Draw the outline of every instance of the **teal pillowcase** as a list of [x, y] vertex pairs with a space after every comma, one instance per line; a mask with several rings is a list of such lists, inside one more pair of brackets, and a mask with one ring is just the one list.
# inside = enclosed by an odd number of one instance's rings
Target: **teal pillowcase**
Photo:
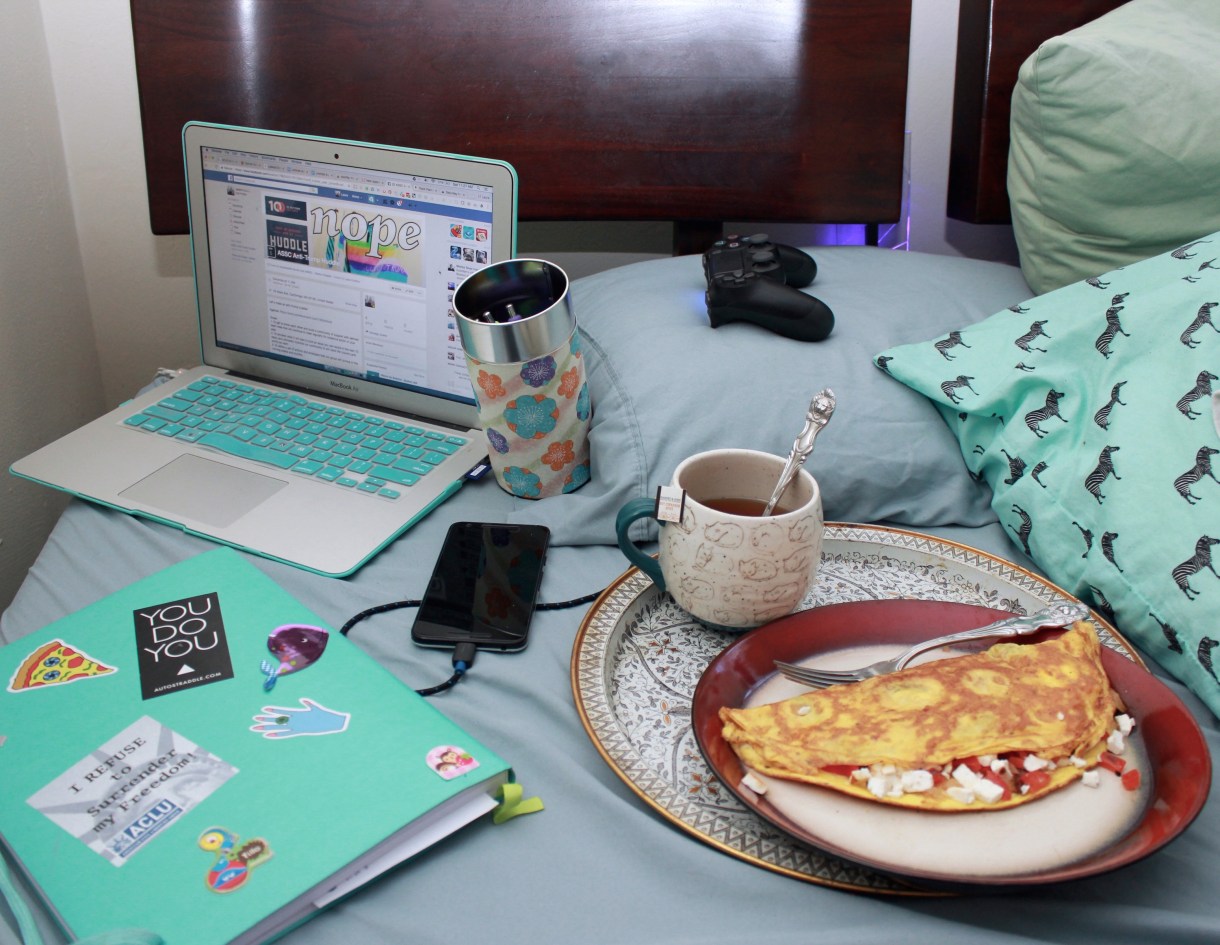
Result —
[[1220, 716], [1220, 438], [1212, 414], [1212, 389], [1220, 389], [1220, 232], [1192, 241], [1190, 249], [1159, 255], [1026, 301], [970, 327], [881, 352], [874, 362], [904, 384], [932, 400], [955, 435], [968, 469], [992, 486], [993, 508], [1014, 539], [1053, 581], [1112, 616], [1120, 631], [1186, 684]]

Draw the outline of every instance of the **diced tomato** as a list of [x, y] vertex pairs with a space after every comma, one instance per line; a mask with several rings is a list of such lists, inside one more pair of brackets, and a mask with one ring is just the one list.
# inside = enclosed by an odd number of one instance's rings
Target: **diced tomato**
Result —
[[932, 776], [934, 786], [938, 786], [948, 781], [948, 777], [939, 769], [935, 769], [930, 772]]
[[833, 764], [823, 766], [822, 770], [828, 773], [848, 777], [856, 770], [856, 766], [844, 764]]
[[1103, 751], [1099, 758], [1099, 765], [1117, 774], [1121, 774], [1126, 765], [1126, 761], [1110, 751]]
[[1123, 787], [1129, 791], [1135, 791], [1139, 789], [1141, 781], [1140, 771], [1137, 769], [1131, 769], [1124, 772], [1121, 776], [1121, 780]]
[[1019, 784], [1028, 788], [1028, 792], [1031, 793], [1045, 789], [1051, 782], [1051, 774], [1045, 770], [1037, 770], [1035, 771], [1023, 772], [1018, 776], [1017, 780]]
[[982, 775], [989, 770], [981, 762], [977, 756], [970, 756], [959, 761], [960, 764], [964, 765], [975, 774]]

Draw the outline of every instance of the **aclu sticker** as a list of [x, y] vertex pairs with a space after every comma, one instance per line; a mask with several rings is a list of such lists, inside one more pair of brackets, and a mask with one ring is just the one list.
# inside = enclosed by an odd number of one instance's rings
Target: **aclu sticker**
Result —
[[184, 812], [182, 808], [172, 799], [164, 798], [153, 804], [127, 824], [111, 838], [109, 845], [101, 852], [114, 864], [121, 864]]
[[134, 615], [142, 695], [145, 700], [234, 677], [218, 594], [212, 593], [137, 609]]
[[27, 803], [116, 867], [123, 865], [237, 773], [238, 769], [150, 717], [145, 715], [72, 765], [58, 777], [27, 799]]

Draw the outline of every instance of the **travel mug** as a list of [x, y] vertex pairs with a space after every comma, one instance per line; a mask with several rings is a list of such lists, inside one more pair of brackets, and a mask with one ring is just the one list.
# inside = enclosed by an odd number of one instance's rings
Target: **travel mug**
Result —
[[536, 499], [576, 490], [591, 478], [588, 438], [591, 406], [577, 324], [570, 303], [568, 277], [560, 267], [539, 259], [514, 259], [490, 265], [467, 277], [455, 290], [453, 308], [488, 447], [492, 470], [501, 487], [515, 496]]

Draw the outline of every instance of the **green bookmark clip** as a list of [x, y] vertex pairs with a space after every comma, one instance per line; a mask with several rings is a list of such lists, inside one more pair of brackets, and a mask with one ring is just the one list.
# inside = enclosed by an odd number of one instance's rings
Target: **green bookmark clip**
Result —
[[502, 801], [493, 811], [493, 823], [498, 825], [518, 816], [544, 810], [544, 805], [539, 797], [523, 798], [523, 789], [519, 783], [506, 783], [498, 790], [496, 797]]

